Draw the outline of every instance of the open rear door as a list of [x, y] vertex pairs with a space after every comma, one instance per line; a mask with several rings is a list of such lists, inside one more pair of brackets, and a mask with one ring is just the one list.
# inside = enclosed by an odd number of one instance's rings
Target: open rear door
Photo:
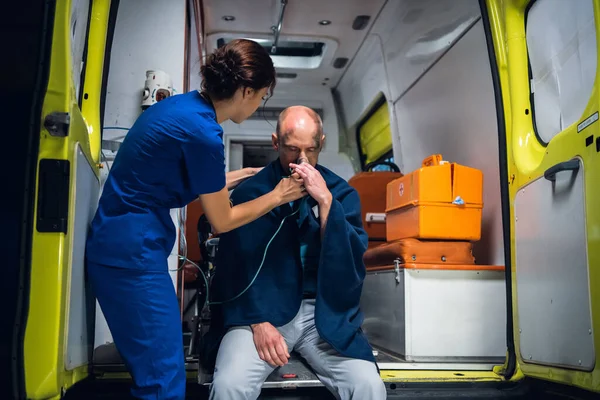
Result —
[[[20, 398], [37, 399], [59, 398], [66, 389], [86, 376], [92, 348], [94, 304], [87, 289], [84, 274], [84, 252], [87, 229], [96, 208], [100, 186], [101, 128], [100, 123], [102, 88], [108, 22], [111, 0], [28, 1], [32, 15], [44, 9], [43, 25], [39, 32], [41, 43], [39, 50], [41, 55], [36, 67], [38, 107], [32, 107], [30, 118], [31, 133], [32, 181], [28, 196], [33, 197], [29, 214], [31, 223], [23, 233], [28, 262], [21, 265], [22, 278], [21, 329], [19, 349], [16, 353], [19, 363], [15, 380], [23, 381], [13, 393]], [[20, 50], [26, 54], [30, 49], [25, 46]]]
[[600, 225], [600, 139], [598, 76], [598, 41], [600, 4], [599, 0], [537, 0], [531, 1], [487, 0], [482, 2], [487, 19], [496, 66], [497, 92], [502, 96], [499, 105], [503, 111], [500, 121], [504, 126], [505, 136], [500, 139], [506, 151], [504, 165], [510, 203], [510, 221], [504, 228], [510, 228], [512, 309], [512, 332], [515, 363], [506, 365], [510, 376], [522, 375], [595, 391], [600, 391]]

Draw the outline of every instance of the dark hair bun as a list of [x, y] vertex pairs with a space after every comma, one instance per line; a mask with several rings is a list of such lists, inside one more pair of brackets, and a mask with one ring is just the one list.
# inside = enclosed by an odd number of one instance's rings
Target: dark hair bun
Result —
[[248, 87], [257, 90], [269, 87], [273, 91], [275, 84], [275, 70], [270, 56], [267, 50], [254, 41], [243, 39], [236, 39], [221, 47], [208, 56], [205, 64], [201, 68], [201, 73], [203, 77], [202, 89], [209, 94], [213, 100], [222, 100], [232, 98], [238, 89]]
[[227, 98], [231, 98], [239, 87], [239, 80], [235, 73], [235, 63], [229, 58], [216, 58], [213, 53], [208, 59], [206, 65], [202, 66], [201, 71], [204, 78], [203, 89], [212, 96], [220, 99]]

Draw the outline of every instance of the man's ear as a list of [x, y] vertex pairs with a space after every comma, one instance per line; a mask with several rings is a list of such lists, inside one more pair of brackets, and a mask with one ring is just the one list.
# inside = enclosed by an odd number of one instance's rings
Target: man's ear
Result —
[[324, 134], [323, 134], [321, 138], [321, 150], [324, 147], [325, 141], [326, 138]]
[[272, 133], [272, 141], [273, 147], [275, 151], [279, 151], [279, 143], [278, 138], [276, 133]]

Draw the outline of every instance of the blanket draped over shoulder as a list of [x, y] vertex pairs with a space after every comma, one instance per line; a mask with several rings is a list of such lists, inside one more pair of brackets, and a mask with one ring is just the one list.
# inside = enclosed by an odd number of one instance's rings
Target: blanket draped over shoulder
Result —
[[[209, 369], [214, 367], [217, 351], [222, 338], [230, 327], [269, 322], [276, 327], [285, 325], [296, 316], [302, 300], [302, 266], [299, 250], [299, 244], [304, 235], [322, 235], [315, 200], [308, 196], [292, 205], [283, 205], [253, 222], [220, 236], [218, 253], [215, 261], [216, 271], [211, 286], [211, 328], [202, 341], [202, 364]], [[321, 244], [317, 275], [317, 287], [315, 311], [315, 325], [320, 336], [343, 356], [374, 361], [372, 349], [361, 329], [363, 315], [359, 307], [363, 282], [366, 272], [362, 258], [367, 248], [368, 238], [362, 224], [359, 195], [347, 182], [323, 166], [317, 165], [316, 169], [321, 173], [332, 195], [333, 199]], [[231, 198], [234, 205], [249, 201], [271, 191], [286, 174], [277, 159], [236, 189]], [[233, 301], [228, 301], [243, 292], [255, 276], [264, 256], [262, 269], [249, 289]]]

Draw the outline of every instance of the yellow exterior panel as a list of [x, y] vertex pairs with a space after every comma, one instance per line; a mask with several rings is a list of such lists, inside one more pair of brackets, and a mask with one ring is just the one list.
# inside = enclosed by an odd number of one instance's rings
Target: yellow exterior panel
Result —
[[111, 0], [95, 0], [92, 7], [88, 43], [88, 48], [86, 66], [87, 66], [84, 87], [84, 92], [88, 96], [82, 100], [82, 113], [87, 123], [89, 135], [90, 151], [93, 161], [97, 163], [100, 162], [101, 148], [101, 123], [100, 119], [101, 99], [102, 82], [106, 44], [106, 35], [110, 10]]
[[491, 371], [464, 371], [414, 370], [381, 370], [380, 374], [383, 380], [387, 382], [474, 382], [495, 382], [504, 380], [501, 376]]
[[[79, 145], [99, 176], [98, 158], [100, 146], [99, 123], [99, 99], [104, 57], [103, 53], [94, 55], [98, 48], [104, 46], [110, 0], [96, 0], [92, 2], [92, 18], [90, 22], [89, 36], [90, 44], [97, 47], [90, 47], [86, 68], [86, 80], [85, 89], [88, 93], [87, 120], [95, 125], [97, 135], [89, 135], [90, 128], [78, 106], [72, 74], [70, 27], [72, 0], [56, 2], [50, 71], [47, 89], [43, 104], [41, 119], [53, 112], [68, 112], [70, 117], [69, 134], [65, 137], [53, 137], [43, 127], [40, 133], [40, 143], [38, 161], [46, 158], [70, 161], [71, 167], [68, 234], [58, 233], [41, 233], [34, 229], [32, 239], [30, 295], [24, 346], [25, 375], [27, 399], [42, 399], [59, 398], [62, 392], [87, 375], [87, 365], [69, 371], [65, 370], [66, 339], [68, 332], [68, 312], [72, 250], [73, 216], [75, 212], [74, 195], [75, 169], [74, 162], [75, 148]], [[90, 144], [95, 148], [95, 158], [90, 150]], [[36, 205], [39, 200], [36, 185]], [[33, 221], [37, 220], [37, 207]]]

